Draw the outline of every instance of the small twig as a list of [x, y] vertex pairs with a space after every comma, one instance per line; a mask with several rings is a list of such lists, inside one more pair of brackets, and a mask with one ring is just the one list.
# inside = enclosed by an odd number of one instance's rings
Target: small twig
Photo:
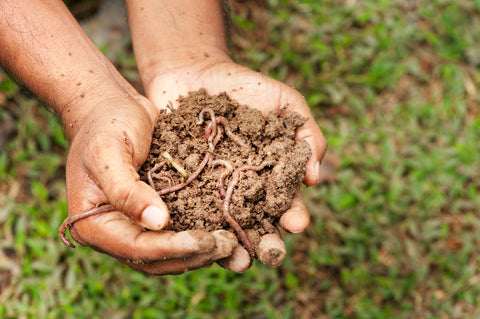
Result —
[[204, 159], [195, 172], [191, 174], [187, 180], [181, 183], [167, 188], [156, 192], [160, 195], [160, 196], [165, 195], [170, 193], [181, 189], [186, 186], [192, 181], [198, 177], [198, 176], [204, 168], [209, 160], [210, 160], [212, 156], [210, 153], [206, 152], [205, 155]]
[[63, 222], [58, 231], [58, 236], [59, 234], [60, 239], [64, 245], [71, 248], [75, 248], [75, 246], [66, 236], [66, 230], [71, 228], [74, 223], [80, 220], [87, 218], [91, 216], [100, 214], [110, 212], [115, 210], [112, 205], [101, 205], [103, 206], [98, 206], [88, 211], [72, 216], [67, 217]]
[[172, 101], [168, 101], [167, 105], [165, 106], [173, 113], [175, 109], [173, 105]]
[[240, 239], [244, 245], [251, 258], [251, 263], [255, 255], [255, 252], [253, 247], [245, 232], [235, 219], [230, 215], [229, 211], [229, 207], [234, 188], [239, 181], [240, 173], [248, 170], [259, 171], [267, 166], [271, 166], [276, 162], [272, 161], [266, 161], [258, 166], [247, 165], [239, 167], [233, 172], [232, 179], [228, 185], [227, 190], [225, 196], [223, 209], [224, 213], [223, 214], [225, 219], [235, 231]]
[[162, 158], [163, 156], [168, 165], [173, 166], [182, 176], [181, 180], [182, 182], [186, 179], [188, 178], [188, 174], [181, 164], [172, 157], [169, 153], [165, 151], [165, 152], [162, 153]]
[[196, 145], [191, 145], [195, 148], [201, 151], [210, 153], [212, 155], [219, 158], [220, 159], [224, 159], [223, 157], [218, 154], [206, 149]]
[[185, 128], [185, 129], [190, 136], [190, 137], [195, 138], [195, 137], [190, 131], [188, 127], [188, 124], [184, 118], [183, 117], [181, 118], [184, 124]]

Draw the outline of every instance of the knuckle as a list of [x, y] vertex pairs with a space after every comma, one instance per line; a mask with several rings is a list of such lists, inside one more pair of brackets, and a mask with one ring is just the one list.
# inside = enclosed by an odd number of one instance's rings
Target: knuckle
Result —
[[134, 188], [130, 187], [125, 187], [125, 185], [121, 185], [117, 184], [112, 189], [110, 195], [112, 198], [114, 206], [122, 210], [124, 210], [129, 204], [134, 196], [134, 192], [135, 192]]
[[112, 189], [108, 190], [107, 195], [114, 207], [115, 207], [124, 213], [127, 213], [137, 221], [141, 217], [137, 214], [138, 212], [134, 209], [139, 204], [136, 198], [137, 191], [138, 187], [136, 183], [116, 183], [116, 185], [113, 185]]

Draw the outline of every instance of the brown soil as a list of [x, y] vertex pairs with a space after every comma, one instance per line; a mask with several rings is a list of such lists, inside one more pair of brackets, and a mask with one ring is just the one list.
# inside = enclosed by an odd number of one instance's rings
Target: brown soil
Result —
[[[234, 169], [249, 164], [257, 166], [266, 161], [274, 161], [273, 165], [264, 168], [258, 171], [248, 170], [240, 173], [240, 178], [233, 192], [229, 206], [229, 213], [243, 229], [253, 229], [260, 235], [273, 232], [280, 217], [291, 205], [292, 198], [299, 188], [304, 178], [306, 161], [312, 155], [307, 142], [294, 142], [295, 130], [304, 123], [304, 118], [294, 111], [285, 115], [271, 113], [264, 119], [260, 111], [238, 103], [225, 93], [214, 96], [208, 95], [204, 89], [197, 92], [190, 92], [188, 96], [179, 98], [180, 107], [168, 113], [164, 112], [160, 115], [154, 131], [151, 149], [146, 161], [139, 171], [142, 180], [148, 183], [148, 172], [157, 164], [165, 160], [162, 154], [167, 151], [190, 175], [197, 169], [209, 150], [205, 129], [211, 120], [209, 112], [205, 112], [203, 124], [198, 124], [200, 111], [210, 108], [216, 116], [226, 117], [233, 133], [241, 140], [247, 143], [248, 147], [237, 145], [226, 133], [214, 148], [212, 160], [221, 159], [230, 162]], [[214, 166], [207, 164], [198, 177], [182, 189], [162, 196], [170, 211], [172, 222], [168, 229], [176, 231], [195, 229], [210, 231], [231, 228], [223, 216], [224, 208], [224, 200], [220, 193], [218, 176], [227, 169], [222, 165]], [[182, 182], [180, 173], [171, 165], [166, 165], [156, 171], [153, 180], [155, 189], [159, 191]], [[229, 185], [233, 175], [229, 174], [225, 179], [225, 189]]]

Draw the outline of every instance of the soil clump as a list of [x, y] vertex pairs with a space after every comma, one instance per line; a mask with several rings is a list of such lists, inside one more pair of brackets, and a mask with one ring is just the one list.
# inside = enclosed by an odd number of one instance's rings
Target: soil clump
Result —
[[[258, 236], [276, 231], [275, 226], [282, 214], [291, 206], [292, 198], [298, 190], [304, 178], [306, 161], [311, 155], [311, 150], [305, 141], [294, 142], [295, 130], [304, 123], [305, 119], [297, 112], [289, 112], [284, 115], [271, 113], [264, 118], [259, 110], [240, 104], [225, 93], [210, 95], [203, 89], [179, 98], [180, 106], [171, 112], [161, 112], [154, 130], [150, 152], [139, 172], [141, 179], [152, 186], [159, 193], [169, 209], [171, 216], [170, 230], [179, 231], [195, 229], [210, 231], [221, 229], [234, 230], [225, 217], [225, 209], [243, 230], [254, 230]], [[185, 182], [189, 184], [180, 189], [161, 195], [163, 191]], [[202, 164], [206, 164], [196, 178], [189, 180]], [[212, 116], [217, 120], [212, 122]], [[232, 134], [227, 134], [230, 128]]]

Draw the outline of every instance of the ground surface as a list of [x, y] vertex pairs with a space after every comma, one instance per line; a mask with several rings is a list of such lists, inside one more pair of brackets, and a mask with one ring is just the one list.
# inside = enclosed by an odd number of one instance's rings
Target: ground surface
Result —
[[[324, 164], [324, 184], [303, 191], [312, 219], [305, 233], [285, 236], [288, 252], [282, 267], [272, 269], [257, 263], [243, 275], [227, 272], [216, 266], [174, 277], [151, 278], [134, 272], [107, 257], [80, 246], [76, 251], [66, 249], [57, 239], [56, 230], [66, 215], [64, 184], [64, 165], [67, 143], [58, 122], [33, 99], [25, 95], [3, 74], [0, 78], [0, 318], [11, 318], [419, 318], [478, 318], [480, 314], [480, 195], [480, 155], [478, 143], [480, 139], [480, 2], [470, 0], [381, 0], [306, 1], [268, 0], [264, 6], [258, 1], [234, 4], [233, 54], [237, 61], [294, 86], [304, 94], [329, 142], [329, 154]], [[113, 54], [116, 64], [127, 78], [140, 87], [131, 51]], [[100, 43], [102, 50], [108, 50], [108, 44]]]

